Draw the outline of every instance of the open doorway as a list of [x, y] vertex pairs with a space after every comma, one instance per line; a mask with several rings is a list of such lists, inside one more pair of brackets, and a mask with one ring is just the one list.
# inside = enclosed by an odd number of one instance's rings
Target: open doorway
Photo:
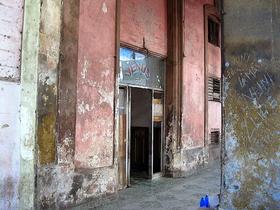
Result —
[[130, 180], [142, 178], [147, 179], [151, 179], [162, 175], [162, 168], [164, 136], [164, 114], [163, 116], [164, 108], [163, 103], [164, 95], [162, 91], [156, 91], [152, 89], [148, 89], [136, 87], [128, 87], [120, 87], [119, 120], [119, 187], [123, 188], [130, 185]]
[[150, 147], [151, 143], [152, 125], [152, 91], [147, 89], [131, 88], [131, 131], [130, 146], [131, 144], [130, 151], [130, 173], [131, 177], [142, 178], [149, 178], [149, 165], [150, 165], [149, 161], [149, 157], [151, 152]]
[[120, 48], [120, 69], [119, 82], [120, 86], [119, 97], [119, 149], [118, 153], [119, 161], [119, 187], [120, 189], [130, 185], [132, 178], [147, 178], [151, 179], [162, 175], [163, 146], [164, 142], [164, 79], [165, 63], [164, 59], [155, 56], [144, 54], [128, 48]]

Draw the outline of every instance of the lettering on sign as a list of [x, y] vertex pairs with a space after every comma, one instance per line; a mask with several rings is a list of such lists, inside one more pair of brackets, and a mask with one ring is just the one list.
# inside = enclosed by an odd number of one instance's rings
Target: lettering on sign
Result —
[[130, 67], [128, 67], [126, 72], [125, 73], [126, 76], [133, 77], [135, 75], [140, 74], [144, 75], [147, 80], [151, 77], [150, 71], [146, 65], [142, 63], [143, 64], [139, 63], [135, 62], [137, 61], [128, 61], [129, 64], [127, 65]]

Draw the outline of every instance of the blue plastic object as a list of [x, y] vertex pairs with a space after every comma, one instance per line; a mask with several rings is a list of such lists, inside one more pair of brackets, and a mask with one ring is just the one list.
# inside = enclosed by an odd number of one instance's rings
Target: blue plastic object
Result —
[[200, 208], [206, 207], [204, 198], [202, 197], [200, 201]]
[[208, 195], [206, 195], [204, 200], [205, 204], [205, 206], [206, 208], [210, 208]]

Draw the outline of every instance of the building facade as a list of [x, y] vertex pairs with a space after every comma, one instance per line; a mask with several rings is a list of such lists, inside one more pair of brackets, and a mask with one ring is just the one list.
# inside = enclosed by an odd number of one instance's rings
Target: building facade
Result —
[[[262, 69], [262, 62], [268, 63], [267, 68], [276, 70], [277, 65], [269, 66], [273, 59], [267, 55], [277, 55], [277, 49], [273, 47], [277, 41], [276, 33], [279, 2], [257, 3], [250, 10], [254, 16], [240, 25], [242, 30], [234, 30], [239, 27], [237, 12], [246, 18], [246, 6], [251, 5], [251, 0], [237, 3], [224, 0], [224, 13], [220, 1], [204, 0], [47, 0], [0, 0], [0, 47], [0, 139], [1, 143], [0, 168], [0, 205], [5, 209], [45, 209], [64, 208], [85, 202], [89, 199], [99, 199], [118, 192], [131, 185], [130, 180], [136, 177], [152, 179], [159, 176], [180, 177], [191, 175], [210, 164], [221, 164], [221, 187], [223, 205], [229, 209], [239, 209], [261, 207], [260, 201], [254, 201], [251, 189], [258, 189], [249, 180], [254, 176], [260, 185], [258, 196], [272, 208], [279, 207], [279, 176], [279, 145], [275, 136], [267, 141], [272, 147], [266, 154], [255, 146], [253, 151], [248, 144], [254, 141], [243, 136], [247, 134], [255, 140], [264, 133], [255, 131], [257, 118], [253, 121], [248, 118], [250, 132], [236, 120], [238, 115], [250, 115], [250, 102], [244, 112], [241, 98], [235, 96], [238, 82], [244, 87], [250, 85], [246, 78], [256, 77], [256, 69]], [[271, 8], [271, 13], [262, 12], [264, 21], [271, 21], [269, 25], [275, 32], [262, 28], [261, 32], [247, 29], [253, 22], [257, 13], [264, 8]], [[255, 173], [253, 168], [246, 174], [248, 163], [243, 159], [252, 153], [248, 160], [270, 161], [271, 166]], [[272, 76], [266, 72], [258, 77], [264, 93], [277, 82], [277, 72]], [[240, 91], [237, 95], [246, 95], [255, 102], [258, 83], [253, 91], [248, 87], [245, 92]], [[260, 41], [259, 48], [240, 44], [241, 39], [247, 44], [253, 36]], [[265, 113], [263, 125], [266, 129], [277, 119]], [[277, 105], [277, 98], [271, 97], [274, 93], [266, 98], [274, 110]], [[269, 184], [262, 179], [257, 179], [258, 175], [272, 178]], [[252, 197], [250, 202], [241, 199], [248, 194]], [[245, 69], [241, 66], [252, 58]], [[268, 41], [271, 45], [267, 46], [262, 40]], [[268, 156], [272, 150], [274, 157]], [[241, 74], [245, 78], [238, 80]], [[222, 96], [223, 83], [225, 92]], [[273, 132], [278, 135], [276, 127]], [[275, 137], [274, 143], [269, 142]], [[224, 71], [222, 75], [222, 62]]]

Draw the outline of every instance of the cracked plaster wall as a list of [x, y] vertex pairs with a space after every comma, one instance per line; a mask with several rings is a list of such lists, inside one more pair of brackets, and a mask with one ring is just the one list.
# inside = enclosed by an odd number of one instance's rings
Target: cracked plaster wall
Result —
[[117, 189], [117, 172], [115, 162], [113, 158], [114, 85], [115, 61], [115, 1], [78, 1], [74, 0], [64, 1], [58, 0], [54, 1], [44, 0], [41, 5], [40, 44], [39, 70], [38, 125], [38, 157], [36, 198], [36, 208], [43, 209], [63, 208], [85, 201], [90, 198], [115, 193]]
[[225, 57], [224, 66], [225, 75], [224, 82], [225, 130], [225, 139], [223, 169], [223, 194], [222, 198], [225, 209], [280, 209], [280, 180], [279, 176], [280, 172], [280, 151], [279, 130], [280, 126], [279, 115], [279, 106], [280, 102], [279, 87], [280, 82], [279, 67], [279, 49], [280, 44], [279, 35], [279, 31], [280, 15], [279, 10], [280, 2], [276, 0], [262, 1], [253, 1], [249, 0], [237, 1], [224, 0], [224, 7], [225, 14], [224, 19], [224, 53]]
[[187, 0], [185, 3], [185, 39], [185, 43], [184, 52], [185, 56], [183, 62], [183, 73], [182, 120], [182, 148], [180, 153], [177, 157], [178, 167], [181, 171], [182, 175], [188, 175], [205, 166], [208, 162], [209, 154], [208, 156], [208, 151], [204, 146], [204, 4], [213, 4], [213, 0]]

